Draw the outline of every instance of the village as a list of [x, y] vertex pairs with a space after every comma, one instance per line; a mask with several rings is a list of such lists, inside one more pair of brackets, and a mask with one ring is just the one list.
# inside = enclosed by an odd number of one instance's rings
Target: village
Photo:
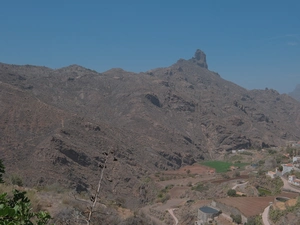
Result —
[[274, 214], [286, 215], [291, 214], [291, 209], [295, 209], [300, 207], [299, 195], [300, 191], [300, 142], [295, 142], [287, 147], [256, 150], [249, 150], [243, 149], [231, 151], [226, 157], [227, 162], [231, 162], [225, 172], [219, 172], [217, 164], [221, 165], [227, 163], [225, 162], [215, 162], [214, 167], [199, 163], [181, 168], [177, 171], [167, 171], [163, 173], [156, 174], [153, 178], [162, 188], [158, 195], [157, 202], [143, 209], [145, 213], [150, 214], [153, 220], [158, 223], [164, 221], [160, 224], [191, 224], [200, 225], [213, 224], [224, 225], [241, 224], [254, 225], [265, 224], [263, 225], [275, 224], [278, 219]]

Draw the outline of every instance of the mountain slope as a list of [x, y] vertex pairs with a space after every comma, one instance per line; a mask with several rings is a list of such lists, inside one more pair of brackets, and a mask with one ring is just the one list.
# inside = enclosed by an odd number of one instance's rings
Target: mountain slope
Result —
[[[287, 95], [281, 95], [274, 90], [247, 90], [221, 78], [219, 74], [209, 71], [205, 54], [198, 49], [194, 57], [189, 60], [181, 59], [168, 68], [159, 68], [137, 74], [118, 69], [113, 69], [100, 73], [75, 65], [55, 70], [43, 67], [0, 64], [0, 114], [1, 140], [0, 144], [1, 156], [5, 161], [11, 173], [17, 173], [24, 178], [30, 175], [30, 179], [23, 181], [28, 185], [45, 185], [55, 182], [72, 187], [78, 191], [86, 190], [91, 192], [91, 186], [95, 187], [99, 176], [99, 164], [103, 163], [104, 152], [113, 151], [117, 161], [109, 161], [104, 189], [108, 199], [123, 196], [126, 206], [133, 207], [146, 202], [151, 198], [150, 184], [144, 182], [144, 178], [155, 171], [173, 169], [205, 159], [220, 158], [229, 150], [243, 148], [277, 146], [284, 145], [287, 141], [300, 139], [300, 103]], [[143, 190], [149, 188], [147, 195]]]

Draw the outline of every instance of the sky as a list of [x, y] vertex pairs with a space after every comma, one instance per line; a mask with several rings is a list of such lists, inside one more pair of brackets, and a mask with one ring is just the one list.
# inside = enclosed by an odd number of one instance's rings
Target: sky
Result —
[[234, 0], [188, 0], [184, 1], [172, 0], [109, 0], [53, 0], [49, 1], [33, 0], [2, 0], [0, 10], [0, 62], [12, 64], [27, 64], [45, 66], [55, 69], [73, 64], [77, 64], [99, 72], [103, 72], [112, 68], [122, 68], [129, 71], [140, 72], [159, 67], [167, 67], [173, 64], [180, 58], [188, 59], [192, 57], [197, 48], [203, 50], [206, 54], [209, 69], [219, 73], [221, 77], [249, 89], [260, 89], [271, 88], [283, 93], [291, 92], [300, 82], [300, 1], [290, 0], [254, 0], [250, 1]]

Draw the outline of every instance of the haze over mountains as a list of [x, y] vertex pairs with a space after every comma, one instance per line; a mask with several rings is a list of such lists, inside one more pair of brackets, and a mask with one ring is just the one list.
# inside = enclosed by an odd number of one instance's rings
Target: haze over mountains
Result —
[[114, 69], [101, 73], [74, 65], [55, 70], [44, 67], [0, 64], [0, 151], [9, 172], [19, 174], [27, 186], [45, 185], [56, 182], [80, 191], [89, 190], [98, 183], [99, 165], [104, 162], [104, 152], [111, 152], [117, 161], [110, 160], [107, 167], [107, 176], [103, 186], [108, 198], [114, 199], [121, 195], [126, 201], [126, 206], [133, 207], [148, 201], [152, 193], [143, 191], [148, 188], [142, 178], [155, 171], [175, 169], [205, 159], [222, 158], [227, 151], [235, 149], [256, 147], [260, 148], [285, 145], [287, 141], [300, 140], [300, 103], [286, 94], [281, 94], [271, 89], [249, 91], [231, 82], [225, 80], [217, 73], [208, 70], [206, 55], [199, 49], [190, 60], [181, 59], [168, 68], [159, 68], [138, 74], [118, 69]]

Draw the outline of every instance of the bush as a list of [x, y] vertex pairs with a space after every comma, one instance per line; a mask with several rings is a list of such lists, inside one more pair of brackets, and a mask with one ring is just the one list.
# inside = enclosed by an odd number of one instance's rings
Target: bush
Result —
[[23, 183], [21, 178], [16, 175], [12, 175], [11, 178], [11, 182], [13, 185], [22, 186], [23, 186]]
[[246, 225], [263, 225], [262, 221], [262, 217], [260, 216], [256, 216], [254, 217], [250, 217], [247, 222]]
[[233, 197], [237, 196], [236, 195], [236, 190], [232, 189], [230, 189], [227, 191], [227, 195]]
[[222, 173], [221, 176], [225, 179], [229, 179], [230, 178], [228, 174], [224, 173]]
[[199, 192], [202, 191], [208, 190], [208, 187], [201, 183], [197, 183], [196, 185], [192, 187], [192, 190], [199, 191]]
[[[48, 213], [43, 211], [33, 212], [32, 211], [31, 203], [29, 199], [25, 196], [26, 192], [21, 192], [17, 190], [14, 190], [11, 196], [6, 193], [0, 193], [0, 224], [3, 225], [47, 225], [51, 217]], [[17, 176], [13, 176], [12, 182], [17, 185], [21, 186], [22, 182], [20, 178], [16, 180]], [[0, 174], [1, 182], [3, 182], [2, 177], [3, 172], [4, 174], [4, 167], [0, 159]]]
[[1, 225], [38, 225], [46, 225], [51, 218], [50, 215], [46, 212], [41, 211], [36, 213], [31, 212], [31, 207], [30, 200], [25, 196], [26, 192], [20, 192], [14, 189], [13, 193], [13, 197], [9, 197], [6, 192], [0, 195], [0, 217]]
[[239, 171], [235, 171], [234, 176], [235, 177], [240, 177], [240, 172]]
[[270, 209], [269, 216], [270, 219], [275, 223], [279, 220], [282, 215], [283, 217], [283, 211], [279, 210]]
[[238, 224], [241, 224], [242, 223], [242, 219], [241, 215], [230, 215], [230, 217], [234, 220], [232, 221]]

